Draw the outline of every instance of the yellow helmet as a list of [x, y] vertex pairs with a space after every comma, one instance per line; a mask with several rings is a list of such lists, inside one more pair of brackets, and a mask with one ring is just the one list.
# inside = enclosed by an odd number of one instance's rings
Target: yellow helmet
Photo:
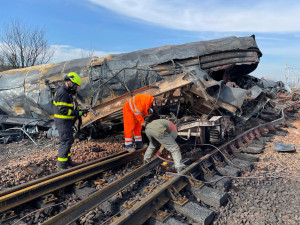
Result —
[[72, 82], [78, 85], [79, 87], [81, 84], [81, 80], [80, 76], [76, 73], [74, 72], [70, 72], [67, 76], [71, 81]]

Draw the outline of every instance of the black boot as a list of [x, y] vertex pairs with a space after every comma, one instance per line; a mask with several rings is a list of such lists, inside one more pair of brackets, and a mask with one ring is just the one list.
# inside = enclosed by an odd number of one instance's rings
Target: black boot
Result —
[[148, 147], [146, 143], [145, 145], [142, 141], [138, 141], [136, 142], [135, 143], [136, 149], [140, 149], [147, 148]]
[[80, 165], [80, 164], [75, 162], [71, 160], [71, 157], [68, 157], [68, 162], [67, 160], [68, 166], [68, 168], [74, 167]]

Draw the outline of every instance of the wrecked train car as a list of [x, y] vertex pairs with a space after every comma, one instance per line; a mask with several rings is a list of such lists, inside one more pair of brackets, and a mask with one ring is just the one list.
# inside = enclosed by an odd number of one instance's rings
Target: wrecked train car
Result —
[[48, 117], [52, 115], [52, 107], [51, 96], [54, 90], [63, 80], [63, 75], [73, 71], [78, 73], [83, 78], [83, 83], [77, 97], [86, 105], [91, 106], [95, 106], [121, 95], [158, 81], [163, 77], [177, 74], [199, 68], [209, 73], [212, 78], [217, 81], [227, 79], [245, 75], [256, 69], [261, 53], [256, 44], [254, 36], [249, 37], [230, 37], [209, 41], [203, 41], [174, 46], [166, 46], [138, 51], [129, 53], [110, 55], [103, 58], [94, 57], [90, 58], [71, 60], [66, 62], [49, 64], [20, 69], [5, 71], [0, 73], [0, 109], [5, 113], [12, 116], [33, 117]]
[[165, 104], [172, 104], [177, 108], [176, 117], [180, 117], [186, 113], [198, 118], [202, 115], [219, 116], [231, 116], [238, 117], [246, 121], [259, 110], [248, 110], [254, 105], [264, 106], [268, 101], [268, 90], [258, 85], [260, 80], [249, 75], [257, 66], [262, 55], [256, 43], [254, 35], [249, 37], [229, 37], [208, 41], [201, 41], [179, 45], [167, 46], [137, 51], [129, 53], [109, 55], [102, 58], [95, 57], [82, 59], [72, 60], [65, 62], [36, 66], [28, 68], [0, 72], [0, 110], [10, 116], [37, 118], [52, 118], [52, 97], [59, 84], [63, 82], [63, 76], [73, 71], [79, 74], [83, 80], [82, 85], [77, 95], [77, 99], [81, 106], [87, 106], [93, 109], [83, 121], [83, 127], [94, 125], [98, 121], [104, 121], [109, 122], [122, 117], [121, 111], [123, 104], [133, 95], [137, 93], [147, 93], [165, 98]]

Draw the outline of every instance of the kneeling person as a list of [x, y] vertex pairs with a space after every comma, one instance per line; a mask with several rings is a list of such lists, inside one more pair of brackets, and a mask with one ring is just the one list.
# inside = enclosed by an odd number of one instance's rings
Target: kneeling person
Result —
[[178, 145], [175, 140], [177, 137], [177, 128], [171, 121], [164, 119], [156, 119], [158, 120], [153, 120], [153, 121], [146, 125], [146, 129], [145, 132], [149, 140], [149, 145], [145, 153], [144, 158], [144, 162], [148, 162], [150, 159], [155, 148], [159, 146], [159, 144], [163, 145], [167, 151], [168, 150], [171, 153], [175, 166], [176, 171], [179, 173], [185, 166], [182, 162], [182, 158], [179, 146]]

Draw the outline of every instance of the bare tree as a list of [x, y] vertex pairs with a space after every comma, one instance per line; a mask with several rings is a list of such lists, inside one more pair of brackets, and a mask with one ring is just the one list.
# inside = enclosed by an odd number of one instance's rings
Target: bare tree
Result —
[[92, 57], [94, 56], [94, 50], [91, 50], [91, 49], [87, 51], [83, 50], [81, 50], [81, 58]]
[[37, 27], [28, 27], [24, 24], [18, 21], [13, 21], [8, 25], [6, 26], [4, 31], [0, 38], [0, 53], [4, 60], [5, 65], [10, 66], [13, 68], [23, 68], [41, 64], [44, 64], [49, 62], [53, 55], [55, 50], [49, 46], [48, 42], [45, 35], [45, 31]]

